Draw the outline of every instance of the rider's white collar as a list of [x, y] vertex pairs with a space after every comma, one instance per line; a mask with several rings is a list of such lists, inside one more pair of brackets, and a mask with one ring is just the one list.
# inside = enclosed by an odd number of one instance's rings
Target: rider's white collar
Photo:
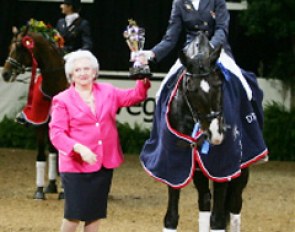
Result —
[[75, 19], [76, 20], [79, 16], [79, 14], [78, 13], [75, 13], [65, 16], [66, 25], [67, 27], [71, 25]]
[[192, 3], [196, 11], [197, 9], [198, 11], [200, 0], [191, 0]]

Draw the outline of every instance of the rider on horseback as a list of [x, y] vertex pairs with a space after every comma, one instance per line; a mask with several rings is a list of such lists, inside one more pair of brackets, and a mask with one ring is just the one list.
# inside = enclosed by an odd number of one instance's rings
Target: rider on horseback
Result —
[[[61, 47], [64, 54], [78, 50], [87, 50], [91, 51], [93, 44], [91, 36], [90, 26], [88, 21], [80, 17], [79, 13], [81, 9], [81, 0], [64, 0], [64, 3], [60, 5], [62, 12], [66, 17], [59, 19], [56, 26], [56, 30], [63, 39], [63, 43]], [[36, 88], [35, 93], [28, 93], [32, 95], [31, 101], [29, 108], [30, 108], [30, 112], [36, 108], [40, 109], [40, 106], [47, 105], [48, 100], [44, 100], [42, 95]], [[23, 111], [16, 115], [15, 121], [21, 124], [33, 123], [34, 124], [39, 124], [43, 123], [43, 120], [34, 120], [33, 116], [29, 119], [25, 112]]]
[[[168, 56], [171, 51], [175, 48], [183, 30], [186, 34], [186, 40], [184, 47], [194, 39], [199, 31], [203, 31], [208, 37], [212, 49], [222, 46], [222, 51], [220, 57], [217, 62], [218, 68], [225, 74], [230, 75], [231, 80], [238, 80], [242, 86], [242, 95], [245, 96], [241, 104], [245, 110], [245, 105], [252, 105], [258, 111], [254, 113], [261, 128], [263, 119], [262, 109], [262, 91], [258, 88], [256, 77], [251, 73], [243, 70], [238, 67], [233, 58], [228, 40], [230, 15], [227, 9], [225, 0], [174, 0], [172, 4], [172, 9], [167, 30], [165, 35], [160, 43], [159, 43], [150, 50], [140, 51], [132, 55], [132, 57], [143, 56], [147, 59], [159, 62], [163, 59]], [[169, 97], [166, 97], [177, 83], [177, 75], [184, 66], [178, 59], [164, 79], [156, 96], [157, 102], [157, 108], [163, 109], [167, 106]], [[151, 138], [147, 140], [141, 153], [141, 159], [145, 169], [150, 171], [150, 175], [153, 167], [159, 167], [158, 163], [162, 160], [160, 157], [161, 153], [157, 146], [164, 143], [157, 141], [157, 136], [163, 138], [159, 135], [151, 133]], [[199, 231], [209, 231], [210, 214], [206, 211], [199, 211]], [[231, 225], [236, 224], [240, 225], [240, 214], [233, 214], [231, 218]], [[165, 219], [164, 232], [169, 231], [176, 232], [176, 225], [171, 226]], [[155, 116], [153, 123], [153, 127], [152, 132], [157, 129], [157, 121], [163, 122], [162, 118], [157, 119]], [[170, 154], [164, 157], [169, 165], [174, 160]], [[163, 162], [166, 169], [160, 167], [160, 171], [167, 170], [167, 164]], [[175, 173], [178, 170], [168, 170], [167, 172]], [[242, 162], [243, 167], [250, 165], [249, 161], [245, 166]], [[184, 165], [177, 162], [179, 166]], [[234, 223], [237, 219], [239, 223]], [[150, 163], [152, 167], [148, 167]], [[226, 230], [218, 230], [223, 232]], [[153, 153], [155, 160], [153, 158]]]
[[80, 17], [79, 12], [81, 8], [81, 4], [80, 0], [64, 0], [64, 3], [60, 5], [63, 15], [64, 13], [65, 17], [58, 20], [56, 28], [63, 37], [65, 41], [64, 48], [65, 53], [67, 53], [81, 49], [86, 50], [92, 51], [93, 44], [91, 36], [91, 32], [89, 22], [85, 19]]

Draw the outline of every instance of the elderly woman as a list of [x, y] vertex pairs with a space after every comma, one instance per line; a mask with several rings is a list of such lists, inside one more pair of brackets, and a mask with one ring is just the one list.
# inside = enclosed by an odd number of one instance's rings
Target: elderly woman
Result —
[[80, 221], [84, 221], [84, 231], [97, 231], [99, 226], [99, 219], [106, 218], [107, 208], [107, 201], [112, 179], [113, 169], [119, 167], [123, 160], [123, 156], [121, 148], [115, 119], [117, 110], [121, 107], [134, 105], [144, 100], [147, 95], [147, 91], [151, 83], [147, 80], [137, 80], [135, 88], [129, 89], [120, 89], [108, 84], [95, 82], [96, 77], [98, 76], [99, 66], [97, 59], [88, 51], [79, 50], [66, 56], [65, 72], [71, 83], [70, 87], [53, 98], [51, 120], [49, 127], [50, 129], [50, 138], [53, 144], [59, 150], [59, 169], [61, 176], [65, 194], [65, 201], [64, 218], [61, 231], [66, 232], [75, 231]]

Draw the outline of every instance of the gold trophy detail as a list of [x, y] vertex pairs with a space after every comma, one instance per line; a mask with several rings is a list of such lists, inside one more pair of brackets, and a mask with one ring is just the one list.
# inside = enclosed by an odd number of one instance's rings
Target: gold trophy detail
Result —
[[142, 51], [144, 47], [145, 39], [145, 30], [137, 25], [136, 21], [132, 19], [128, 19], [129, 24], [123, 34], [124, 37], [129, 48], [131, 52], [131, 61], [134, 61], [133, 66], [129, 68], [130, 78], [135, 79], [142, 79], [147, 78], [152, 76], [148, 63], [148, 61], [145, 56], [140, 54], [140, 51]]

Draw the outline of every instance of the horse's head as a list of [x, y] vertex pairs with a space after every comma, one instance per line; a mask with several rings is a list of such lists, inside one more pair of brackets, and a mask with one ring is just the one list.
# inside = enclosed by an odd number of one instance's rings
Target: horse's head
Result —
[[187, 71], [183, 80], [182, 86], [185, 100], [192, 115], [195, 122], [198, 121], [201, 128], [208, 137], [210, 144], [220, 144], [224, 138], [224, 126], [222, 112], [222, 80], [220, 72], [216, 67], [216, 63], [221, 51], [221, 47], [214, 49], [212, 49], [207, 38], [204, 33], [199, 32], [193, 41], [186, 46], [180, 56], [180, 60], [185, 67]]
[[15, 80], [18, 75], [25, 72], [25, 67], [30, 66], [31, 66], [32, 62], [32, 59], [30, 54], [28, 50], [24, 45], [25, 41], [24, 42], [24, 38], [27, 34], [27, 30], [20, 32], [14, 26], [13, 31], [13, 37], [11, 43], [9, 47], [9, 53], [8, 58], [7, 58], [2, 71], [2, 76], [5, 81], [11, 82]]

